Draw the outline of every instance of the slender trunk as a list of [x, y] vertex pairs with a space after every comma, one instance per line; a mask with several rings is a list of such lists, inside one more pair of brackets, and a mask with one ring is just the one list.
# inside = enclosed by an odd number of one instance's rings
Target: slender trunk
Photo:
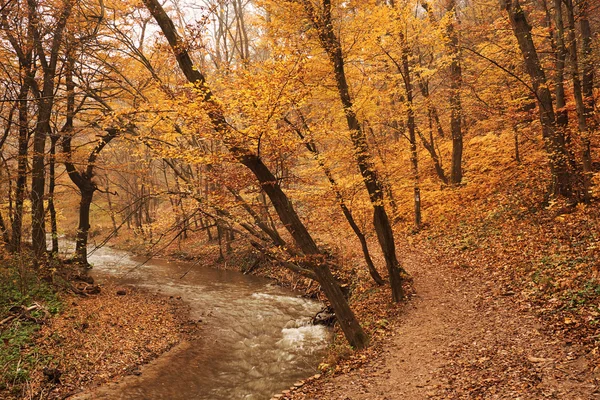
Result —
[[108, 207], [109, 213], [110, 215], [113, 228], [114, 236], [118, 236], [118, 231], [115, 214], [113, 206], [112, 201], [109, 185], [109, 179], [107, 174], [106, 179], [106, 196]]
[[56, 144], [59, 138], [59, 135], [52, 135], [51, 140], [50, 154], [49, 175], [48, 205], [48, 209], [50, 214], [51, 224], [51, 234], [52, 248], [51, 252], [53, 255], [57, 255], [59, 250], [57, 226], [57, 217], [54, 203], [55, 187], [55, 164]]
[[515, 160], [518, 164], [521, 164], [522, 160], [521, 160], [519, 144], [519, 135], [517, 125], [513, 123], [512, 125], [514, 140]]
[[12, 230], [11, 247], [14, 252], [19, 252], [21, 248], [23, 217], [23, 208], [25, 196], [25, 192], [27, 181], [27, 162], [29, 139], [29, 128], [28, 103], [27, 99], [29, 91], [29, 85], [26, 79], [21, 88], [18, 99], [19, 103], [18, 107], [19, 113], [18, 119], [19, 123], [18, 134], [19, 132], [18, 144], [17, 177], [15, 191], [15, 200], [14, 217], [12, 223]]
[[450, 183], [457, 185], [461, 183], [463, 174], [462, 167], [463, 142], [462, 123], [462, 112], [461, 97], [460, 93], [462, 84], [462, 70], [460, 62], [460, 52], [458, 36], [454, 24], [456, 20], [456, 0], [449, 0], [446, 7], [448, 12], [453, 16], [447, 23], [446, 30], [447, 42], [447, 48], [451, 57], [450, 72], [450, 95], [451, 121], [452, 153], [451, 164]]
[[280, 235], [276, 228], [268, 225], [267, 216], [264, 212], [262, 216], [253, 209], [236, 190], [235, 191], [232, 187], [226, 186], [227, 190], [232, 194], [238, 203], [253, 219], [255, 224], [269, 237], [275, 246], [285, 247], [286, 243]]
[[417, 131], [423, 145], [428, 152], [434, 164], [435, 169], [437, 175], [444, 184], [448, 184], [448, 179], [441, 163], [440, 158], [436, 149], [434, 136], [433, 133], [433, 119], [431, 113], [428, 113], [429, 127], [429, 140], [418, 130]]
[[6, 246], [9, 246], [11, 241], [10, 239], [11, 239], [4, 220], [1, 213], [0, 214], [0, 232], [2, 235], [2, 239]]
[[440, 137], [445, 137], [444, 132], [442, 125], [440, 121], [439, 115], [436, 108], [431, 105], [431, 101], [432, 100], [428, 99], [428, 104], [430, 105], [431, 113], [437, 132]]
[[42, 89], [39, 93], [37, 123], [34, 131], [33, 144], [32, 178], [31, 191], [32, 213], [32, 243], [37, 265], [46, 252], [45, 222], [44, 209], [45, 174], [45, 152], [46, 140], [51, 131], [50, 120], [54, 104], [54, 94], [56, 73], [64, 31], [74, 3], [74, 0], [66, 0], [57, 16], [57, 21], [49, 48], [49, 59], [44, 53], [44, 46], [39, 28], [42, 23], [37, 8], [37, 1], [28, 1], [29, 28], [33, 30], [34, 44], [39, 50], [38, 58], [43, 69], [43, 80]]
[[373, 207], [373, 223], [387, 266], [392, 292], [392, 300], [397, 303], [404, 298], [403, 277], [407, 275], [397, 259], [393, 233], [389, 218], [384, 206], [384, 186], [380, 179], [372, 159], [367, 139], [363, 129], [355, 113], [344, 69], [344, 60], [340, 43], [334, 32], [331, 17], [331, 5], [328, 0], [324, 1], [323, 16], [317, 16], [311, 1], [304, 0], [303, 4], [318, 32], [321, 43], [328, 55], [333, 68], [339, 96], [343, 107], [355, 152], [356, 161]]
[[588, 17], [590, 0], [581, 0], [579, 8], [579, 16], [582, 47], [582, 58], [581, 62], [583, 75], [582, 84], [586, 118], [588, 118], [588, 124], [591, 124], [593, 120], [594, 100], [593, 93], [594, 69], [594, 63], [592, 51], [592, 33], [590, 23]]
[[259, 158], [253, 155], [247, 155], [239, 160], [252, 171], [269, 197], [281, 221], [294, 239], [300, 250], [312, 260], [309, 264], [322, 288], [335, 311], [336, 316], [345, 335], [350, 344], [357, 348], [364, 348], [368, 343], [368, 339], [349, 306], [339, 285], [331, 273], [329, 266], [326, 261], [322, 260], [323, 257], [316, 244], [299, 218], [287, 197], [278, 184], [275, 177]]
[[428, 84], [419, 73], [415, 73], [419, 84], [420, 91], [426, 102], [428, 115], [429, 133], [429, 140], [426, 139], [423, 134], [417, 131], [423, 145], [430, 155], [431, 158], [434, 163], [435, 170], [437, 175], [444, 184], [448, 184], [448, 180], [441, 163], [440, 158], [435, 148], [434, 127], [440, 137], [444, 137], [444, 132], [440, 122], [439, 115], [431, 100]]
[[[597, 131], [598, 127], [597, 121], [594, 118], [594, 98], [593, 93], [594, 71], [594, 63], [592, 51], [592, 33], [590, 23], [588, 18], [589, 6], [589, 0], [581, 0], [579, 8], [579, 16], [582, 47], [582, 58], [581, 62], [583, 75], [582, 80], [583, 99], [584, 105], [584, 113], [591, 136]], [[584, 145], [583, 153], [584, 167], [584, 173], [590, 175], [592, 172], [592, 161], [590, 139]]]
[[562, 0], [554, 0], [554, 7], [555, 25], [556, 29], [555, 34], [555, 67], [555, 88], [556, 110], [556, 124], [558, 129], [565, 130], [568, 125], [568, 111], [566, 108], [566, 104], [564, 82], [564, 74], [566, 54], [566, 49], [564, 39], [564, 26], [562, 14]]
[[93, 182], [94, 174], [94, 168], [97, 157], [104, 147], [118, 134], [119, 130], [115, 128], [106, 129], [106, 134], [101, 137], [93, 151], [89, 155], [86, 169], [82, 171], [77, 170], [71, 159], [72, 154], [71, 143], [74, 128], [75, 100], [75, 85], [73, 78], [74, 58], [68, 53], [65, 71], [65, 77], [67, 97], [67, 104], [66, 121], [61, 131], [63, 135], [62, 147], [66, 157], [64, 164], [70, 179], [78, 188], [80, 192], [79, 222], [76, 239], [76, 249], [75, 260], [84, 266], [88, 266], [87, 253], [87, 245], [90, 226], [90, 209], [94, 193], [97, 189], [97, 185]]
[[[174, 212], [177, 220], [182, 226], [182, 233], [181, 238], [184, 240], [188, 238], [188, 234], [189, 224], [188, 217], [184, 207], [182, 198], [180, 197], [175, 200], [175, 204], [179, 206], [179, 210], [174, 208]], [[176, 190], [179, 194], [182, 191], [180, 186], [178, 177], [176, 175], [175, 180]]]
[[[359, 240], [365, 261], [370, 275], [375, 282], [379, 285], [384, 285], [385, 281], [378, 272], [371, 258], [366, 237], [359, 227], [354, 218], [343, 197], [339, 186], [332, 173], [323, 160], [317, 147], [313, 140], [309, 138], [307, 139], [305, 135], [286, 118], [285, 120], [296, 132], [304, 142], [306, 147], [314, 156], [327, 178], [339, 204], [343, 214], [355, 234]], [[303, 117], [301, 117], [304, 127], [308, 132], [308, 125]]]
[[216, 221], [217, 229], [217, 233], [219, 252], [219, 258], [218, 256], [217, 262], [223, 262], [225, 258], [223, 252], [223, 229], [222, 225], [220, 221]]
[[407, 118], [407, 125], [409, 133], [410, 150], [411, 154], [410, 160], [412, 165], [413, 183], [414, 209], [414, 218], [415, 228], [419, 229], [421, 225], [421, 201], [419, 179], [418, 158], [416, 136], [416, 126], [413, 106], [413, 87], [411, 78], [408, 58], [409, 52], [405, 37], [401, 33], [402, 53], [402, 75], [404, 82], [406, 96]]
[[[50, 130], [50, 126], [49, 121], [51, 113], [51, 106], [48, 99], [41, 99], [37, 125], [34, 133], [33, 140], [32, 182], [31, 187], [32, 229], [32, 244], [37, 263], [39, 263], [47, 250], [46, 245], [45, 214], [44, 209], [45, 175], [45, 148], [47, 135]], [[47, 94], [44, 92], [44, 98]], [[52, 92], [47, 95], [51, 96]]]

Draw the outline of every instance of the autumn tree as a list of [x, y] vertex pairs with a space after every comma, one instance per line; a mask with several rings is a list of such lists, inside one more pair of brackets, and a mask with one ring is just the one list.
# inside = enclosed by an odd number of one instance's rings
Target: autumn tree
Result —
[[355, 112], [345, 69], [345, 61], [340, 41], [334, 30], [334, 22], [332, 18], [332, 6], [330, 1], [324, 1], [322, 5], [316, 7], [311, 1], [301, 1], [298, 7], [293, 7], [287, 12], [293, 15], [301, 10], [306, 21], [310, 23], [318, 39], [330, 62], [335, 83], [343, 110], [356, 158], [356, 162], [373, 208], [373, 224], [385, 259], [392, 290], [392, 300], [397, 301], [403, 300], [404, 294], [402, 285], [407, 274], [401, 266], [397, 258], [393, 232], [389, 218], [385, 208], [385, 187], [373, 162], [370, 148], [364, 128]]
[[180, 38], [173, 23], [159, 3], [154, 0], [145, 0], [144, 3], [157, 22], [172, 48], [180, 68], [190, 83], [194, 84], [198, 93], [199, 101], [205, 105], [210, 124], [215, 131], [220, 134], [225, 144], [234, 158], [252, 172], [271, 201], [281, 221], [293, 239], [298, 255], [302, 257], [302, 264], [313, 273], [315, 278], [321, 285], [336, 313], [339, 322], [350, 344], [360, 349], [368, 343], [367, 337], [347, 303], [338, 283], [332, 274], [327, 261], [323, 259], [322, 255], [314, 240], [301, 220], [291, 202], [281, 188], [272, 172], [263, 162], [260, 157], [235, 141], [235, 135], [227, 121], [219, 104], [207, 84], [205, 77], [194, 65], [190, 56]]

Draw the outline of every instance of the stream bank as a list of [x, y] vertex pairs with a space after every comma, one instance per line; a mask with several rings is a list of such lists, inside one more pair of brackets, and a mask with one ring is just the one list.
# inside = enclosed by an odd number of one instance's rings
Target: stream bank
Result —
[[190, 318], [201, 323], [202, 333], [186, 345], [178, 347], [142, 370], [141, 374], [132, 376], [111, 387], [104, 387], [89, 394], [91, 399], [265, 399], [294, 383], [315, 374], [330, 340], [329, 328], [310, 324], [311, 318], [321, 309], [322, 304], [275, 285], [271, 280], [227, 270], [207, 268], [197, 263], [138, 258], [127, 252], [103, 247], [90, 254], [89, 260], [94, 266], [91, 275], [100, 280], [108, 276], [125, 285], [131, 285], [172, 298], [179, 299], [190, 307]]
[[[21, 348], [21, 360], [31, 360], [29, 371], [22, 371], [23, 382], [7, 382], [8, 386], [0, 394], [2, 399], [62, 399], [88, 388], [100, 385], [138, 371], [139, 366], [149, 362], [180, 343], [190, 340], [198, 335], [198, 325], [188, 320], [189, 308], [180, 300], [154, 294], [138, 288], [120, 285], [112, 281], [103, 280], [100, 293], [83, 297], [61, 291], [58, 296], [62, 304], [60, 313], [43, 321], [32, 337], [32, 342]], [[18, 369], [19, 365], [7, 366]]]

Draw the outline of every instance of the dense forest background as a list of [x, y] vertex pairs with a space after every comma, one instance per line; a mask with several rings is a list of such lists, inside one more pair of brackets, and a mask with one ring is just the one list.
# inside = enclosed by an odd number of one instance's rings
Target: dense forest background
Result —
[[61, 253], [61, 236], [76, 240], [75, 262], [87, 267], [88, 244], [111, 244], [145, 253], [197, 257], [248, 270], [271, 264], [270, 274], [296, 287], [310, 287], [315, 280], [335, 310], [346, 338], [356, 348], [367, 346], [368, 338], [347, 302], [349, 288], [357, 294], [367, 285], [386, 287], [386, 298], [399, 303], [410, 289], [410, 274], [405, 269], [397, 248], [416, 248], [448, 258], [459, 268], [479, 268], [488, 272], [498, 292], [523, 294], [565, 332], [594, 330], [600, 317], [598, 180], [600, 176], [599, 137], [600, 4], [591, 0], [432, 0], [397, 1], [233, 0], [222, 1], [2, 0], [0, 4], [0, 128], [0, 227], [7, 265], [21, 265], [18, 274], [52, 275], [61, 272], [54, 261]]

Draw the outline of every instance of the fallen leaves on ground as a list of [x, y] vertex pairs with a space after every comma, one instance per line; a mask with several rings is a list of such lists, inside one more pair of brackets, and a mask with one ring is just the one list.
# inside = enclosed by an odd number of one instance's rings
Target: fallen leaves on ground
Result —
[[[70, 393], [75, 393], [90, 386], [99, 385], [121, 376], [134, 373], [138, 366], [155, 358], [195, 332], [195, 326], [186, 320], [187, 308], [180, 300], [151, 294], [136, 288], [119, 286], [112, 283], [104, 283], [100, 295], [84, 297], [65, 295], [63, 301], [66, 306], [62, 314], [41, 328], [36, 339], [36, 346], [30, 350], [36, 352], [40, 359], [39, 368], [31, 374], [31, 379], [21, 398], [59, 399]], [[44, 370], [49, 371], [56, 370], [60, 372], [60, 381], [51, 382]]]

